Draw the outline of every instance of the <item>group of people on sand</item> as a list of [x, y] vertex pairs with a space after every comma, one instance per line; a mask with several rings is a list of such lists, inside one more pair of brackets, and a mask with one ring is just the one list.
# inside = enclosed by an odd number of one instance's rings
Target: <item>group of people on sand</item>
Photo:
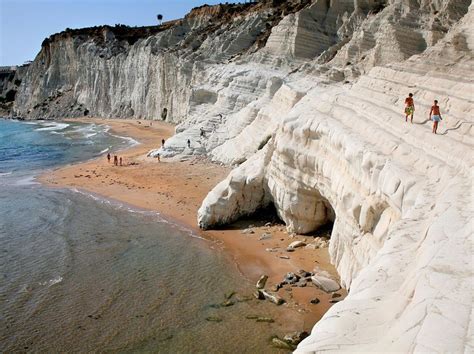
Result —
[[[438, 100], [434, 100], [434, 104], [431, 108], [429, 115], [429, 119], [433, 121], [433, 126], [432, 133], [437, 134], [438, 123], [442, 120], [442, 118], [440, 112], [440, 108], [438, 105]], [[406, 122], [408, 122], [408, 117], [410, 116], [411, 123], [413, 123], [413, 117], [415, 109], [413, 95], [413, 93], [409, 93], [408, 97], [405, 100], [405, 110]]]
[[[117, 155], [114, 155], [113, 160], [114, 166], [123, 166], [123, 161], [122, 157], [118, 157]], [[108, 163], [112, 162], [111, 161], [111, 154], [109, 153], [108, 152], [107, 157]]]

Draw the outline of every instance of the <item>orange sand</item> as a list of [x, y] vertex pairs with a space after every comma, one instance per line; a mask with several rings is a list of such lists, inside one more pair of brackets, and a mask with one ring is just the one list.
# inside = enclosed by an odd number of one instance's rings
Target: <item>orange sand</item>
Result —
[[[138, 146], [116, 153], [123, 158], [124, 166], [115, 166], [107, 161], [105, 155], [97, 160], [64, 167], [42, 176], [38, 179], [47, 185], [65, 187], [75, 187], [126, 203], [133, 206], [157, 211], [167, 218], [186, 226], [204, 238], [212, 240], [233, 258], [244, 277], [254, 282], [263, 274], [268, 274], [267, 288], [283, 279], [284, 274], [302, 269], [312, 271], [316, 266], [329, 272], [337, 277], [336, 271], [330, 264], [327, 249], [312, 250], [301, 248], [291, 253], [285, 251], [286, 247], [295, 240], [310, 240], [310, 237], [288, 235], [283, 224], [265, 227], [266, 220], [253, 220], [249, 218], [219, 230], [203, 231], [198, 229], [196, 219], [197, 211], [208, 192], [230, 172], [230, 168], [220, 166], [201, 159], [183, 162], [168, 162], [164, 159], [160, 162], [155, 159], [145, 157], [148, 151], [161, 145], [161, 139], [168, 139], [174, 132], [174, 126], [163, 122], [154, 122], [150, 128], [149, 121], [98, 119], [85, 118], [80, 121], [109, 125], [116, 134], [131, 137], [140, 142]], [[301, 316], [302, 329], [309, 330], [317, 322], [330, 306], [331, 295], [323, 292], [313, 286], [301, 287], [293, 287], [291, 291], [279, 290], [278, 294], [288, 301], [288, 307], [296, 309], [297, 316]], [[244, 234], [240, 232], [251, 224], [256, 225], [254, 234]], [[272, 233], [271, 239], [259, 241], [259, 237], [266, 232]], [[316, 297], [322, 301], [317, 305], [312, 305], [309, 301]], [[279, 247], [278, 252], [269, 252], [265, 249]], [[279, 257], [288, 255], [289, 259], [283, 259]], [[345, 292], [339, 291], [344, 298]]]

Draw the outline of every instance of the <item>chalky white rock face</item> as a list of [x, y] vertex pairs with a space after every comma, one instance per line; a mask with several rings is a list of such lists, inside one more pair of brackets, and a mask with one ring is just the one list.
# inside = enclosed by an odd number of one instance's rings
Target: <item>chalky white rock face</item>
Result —
[[[202, 9], [170, 29], [117, 50], [112, 34], [103, 35], [110, 45], [101, 48], [94, 41], [69, 38], [53, 43], [41, 52], [22, 81], [15, 104], [18, 113], [31, 117], [75, 115], [87, 107], [91, 115], [161, 119], [177, 122], [176, 135], [149, 154], [180, 159], [206, 154], [215, 162], [238, 166], [207, 195], [198, 213], [198, 223], [203, 229], [231, 222], [272, 203], [290, 232], [307, 233], [330, 221], [335, 222], [328, 251], [341, 276], [341, 285], [351, 290], [345, 300], [334, 305], [299, 346], [297, 352], [342, 351], [376, 352], [473, 351], [472, 300], [472, 221], [473, 123], [474, 7], [469, 0], [407, 1], [348, 0], [334, 1], [286, 1], [280, 8], [259, 4], [221, 23], [215, 19], [227, 16], [224, 7]], [[440, 124], [439, 135], [432, 134], [428, 114], [433, 100], [438, 98], [444, 119]], [[404, 122], [404, 98], [413, 91], [416, 105], [414, 124]], [[58, 100], [60, 109], [50, 107]]]
[[[331, 309], [315, 327], [311, 335], [299, 345], [297, 352], [337, 351], [458, 352], [472, 350], [472, 223], [473, 213], [472, 196], [474, 81], [471, 69], [473, 65], [474, 34], [470, 24], [474, 19], [472, 5], [470, 11], [445, 37], [419, 55], [411, 57], [406, 61], [373, 68], [353, 84], [325, 86], [294, 75], [291, 79], [286, 78], [271, 100], [263, 101], [240, 134], [233, 133], [229, 140], [210, 152], [215, 159], [232, 163], [248, 158], [247, 162], [236, 169], [207, 196], [199, 212], [198, 222], [204, 227], [227, 222], [258, 208], [254, 201], [245, 204], [248, 189], [252, 187], [252, 194], [262, 196], [262, 206], [271, 201], [290, 231], [306, 233], [329, 220], [335, 220], [330, 245], [331, 258], [340, 273], [343, 286], [350, 288], [349, 296]], [[437, 135], [432, 134], [429, 109], [434, 99], [439, 99], [444, 118]], [[406, 123], [403, 114], [403, 101], [409, 91], [415, 94], [416, 110], [414, 124]], [[264, 149], [251, 156], [251, 151], [262, 141], [267, 142]], [[251, 173], [253, 183], [245, 180]]]

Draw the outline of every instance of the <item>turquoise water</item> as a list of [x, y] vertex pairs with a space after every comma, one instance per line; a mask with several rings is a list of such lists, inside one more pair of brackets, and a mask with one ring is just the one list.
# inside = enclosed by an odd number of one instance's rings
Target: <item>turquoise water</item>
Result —
[[[282, 311], [273, 305], [255, 300], [243, 301], [252, 293], [253, 285], [240, 276], [233, 264], [209, 242], [198, 238], [189, 231], [168, 222], [155, 213], [132, 210], [125, 206], [92, 196], [68, 190], [47, 188], [33, 181], [35, 175], [49, 168], [84, 160], [133, 144], [131, 140], [111, 135], [106, 126], [91, 124], [42, 122], [28, 123], [0, 120], [0, 352], [84, 352], [99, 351], [184, 353], [197, 352], [242, 352], [255, 353], [275, 351], [269, 346], [269, 336], [282, 333], [290, 322], [260, 323], [244, 318], [250, 314], [279, 317]], [[224, 302], [226, 293], [237, 292], [232, 299], [235, 305], [223, 308], [215, 305]], [[222, 322], [206, 321], [208, 316], [218, 316]]]

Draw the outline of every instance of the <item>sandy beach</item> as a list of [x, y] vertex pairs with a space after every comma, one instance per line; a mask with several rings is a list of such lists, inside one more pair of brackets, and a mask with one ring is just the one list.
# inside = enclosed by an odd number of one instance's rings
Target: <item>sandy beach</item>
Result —
[[[133, 138], [141, 143], [128, 149], [114, 153], [123, 158], [123, 166], [117, 166], [107, 162], [106, 155], [94, 160], [57, 169], [39, 177], [40, 181], [48, 186], [75, 188], [96, 194], [140, 208], [159, 212], [163, 217], [187, 227], [200, 236], [213, 242], [217, 249], [226, 252], [235, 262], [243, 276], [253, 282], [257, 281], [262, 274], [269, 275], [267, 288], [282, 281], [285, 274], [303, 269], [309, 271], [318, 268], [327, 271], [337, 278], [337, 271], [330, 265], [327, 248], [319, 249], [298, 248], [293, 252], [286, 252], [287, 246], [292, 242], [298, 240], [310, 242], [313, 236], [303, 236], [289, 235], [281, 222], [268, 223], [275, 220], [273, 216], [267, 218], [263, 215], [242, 220], [218, 230], [202, 231], [197, 226], [196, 219], [197, 211], [208, 192], [229, 173], [230, 168], [214, 164], [202, 158], [181, 162], [170, 162], [163, 158], [160, 163], [155, 159], [146, 157], [147, 152], [161, 145], [161, 139], [166, 139], [174, 134], [174, 126], [161, 122], [154, 122], [151, 127], [148, 121], [83, 118], [78, 120], [84, 122], [109, 125], [114, 134]], [[278, 294], [288, 302], [284, 307], [294, 309], [295, 316], [301, 316], [302, 329], [310, 330], [332, 304], [332, 296], [312, 286], [280, 289]], [[254, 226], [252, 235], [241, 232], [250, 226]], [[264, 233], [272, 234], [270, 238], [259, 240]], [[317, 297], [321, 302], [316, 305], [309, 302]], [[341, 298], [345, 297], [345, 292], [340, 290]], [[321, 232], [328, 235], [328, 230]]]

